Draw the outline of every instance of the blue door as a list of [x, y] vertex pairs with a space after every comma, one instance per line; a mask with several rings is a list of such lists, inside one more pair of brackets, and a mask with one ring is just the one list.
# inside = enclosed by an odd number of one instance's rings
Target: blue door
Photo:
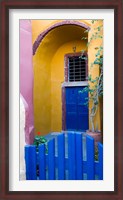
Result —
[[80, 91], [85, 87], [67, 87], [66, 90], [66, 130], [80, 131], [84, 131], [88, 129], [88, 107], [85, 105], [84, 104], [87, 100], [84, 98], [88, 97], [88, 93], [86, 92], [82, 93], [78, 92]]

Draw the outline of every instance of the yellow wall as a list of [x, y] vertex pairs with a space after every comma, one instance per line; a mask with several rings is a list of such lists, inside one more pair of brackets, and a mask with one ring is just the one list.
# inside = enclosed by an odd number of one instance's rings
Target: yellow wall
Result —
[[64, 81], [64, 55], [69, 53], [73, 53], [72, 48], [73, 43], [75, 43], [77, 47], [76, 51], [79, 52], [83, 49], [86, 49], [86, 43], [84, 42], [79, 41], [75, 40], [77, 41], [71, 41], [73, 42], [66, 43], [59, 48], [55, 54], [51, 63], [51, 106], [52, 104], [51, 111], [51, 130], [54, 131], [61, 131], [62, 129], [62, 101], [61, 90], [61, 86]]
[[[51, 86], [50, 79], [50, 60], [47, 56], [46, 58], [46, 52], [42, 49], [46, 47], [42, 43], [42, 48], [40, 48], [37, 54], [33, 57], [34, 75], [34, 119], [35, 129], [36, 133], [40, 131], [42, 135], [43, 132], [43, 134], [50, 131], [50, 122], [51, 120], [49, 110], [51, 110], [51, 94], [50, 90]], [[45, 133], [45, 126], [47, 130]], [[47, 62], [44, 61], [46, 60]]]
[[[93, 65], [95, 66], [91, 67], [91, 63], [93, 63], [96, 57], [95, 58], [96, 52], [99, 50], [95, 48], [99, 47], [101, 44], [103, 47], [103, 39], [99, 39], [101, 38], [97, 39], [93, 39], [88, 48], [88, 58], [89, 74], [91, 74], [93, 78], [97, 77], [99, 74], [99, 66], [97, 65]], [[94, 118], [94, 123], [95, 129], [99, 130], [100, 132], [101, 128], [101, 124], [100, 109], [100, 104], [99, 104], [97, 112], [95, 117]], [[95, 24], [91, 24], [91, 31], [89, 31], [89, 33], [88, 38], [90, 42], [90, 40], [93, 34], [95, 34], [95, 32], [98, 32], [97, 29], [94, 29], [98, 26], [101, 26], [103, 24], [103, 20], [98, 20], [100, 21], [93, 23]], [[89, 108], [91, 108], [92, 104], [90, 101]], [[91, 125], [89, 122], [89, 127], [91, 130]], [[101, 30], [100, 34], [103, 35], [103, 33]], [[93, 84], [92, 85], [93, 87]]]
[[[61, 85], [64, 80], [64, 55], [68, 53], [73, 53], [72, 48], [74, 44], [77, 47], [76, 52], [80, 52], [82, 49], [86, 49], [86, 42], [81, 40], [82, 37], [85, 36], [84, 29], [73, 25], [63, 26], [56, 28], [52, 30], [45, 36], [37, 50], [35, 55], [33, 56], [34, 78], [34, 120], [36, 133], [40, 131], [42, 135], [46, 134], [52, 131], [62, 131], [62, 116]], [[55, 23], [62, 20], [32, 20], [32, 26], [33, 44], [39, 34], [47, 28], [51, 26]], [[93, 62], [92, 61], [95, 53], [91, 50], [89, 50], [89, 63]], [[99, 114], [98, 112], [96, 120], [100, 121], [99, 120]], [[84, 22], [90, 24], [90, 19], [89, 21], [85, 20]], [[97, 71], [96, 69], [93, 74], [96, 75]]]
[[[37, 38], [39, 35], [40, 34], [47, 29], [53, 25], [59, 22], [61, 22], [64, 20], [31, 20], [32, 28], [32, 42], [34, 43]], [[89, 26], [91, 25], [91, 20], [74, 20], [80, 22], [81, 22]]]

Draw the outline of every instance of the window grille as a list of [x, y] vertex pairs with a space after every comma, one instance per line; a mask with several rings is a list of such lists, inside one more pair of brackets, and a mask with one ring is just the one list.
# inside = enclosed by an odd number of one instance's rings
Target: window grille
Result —
[[73, 56], [68, 58], [68, 73], [69, 81], [71, 82], [82, 81], [86, 81], [86, 57], [84, 54], [81, 59], [80, 56]]

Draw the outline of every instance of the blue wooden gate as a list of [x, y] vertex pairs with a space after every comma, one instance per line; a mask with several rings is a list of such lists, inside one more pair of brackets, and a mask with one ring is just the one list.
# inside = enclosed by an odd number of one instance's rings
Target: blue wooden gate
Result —
[[85, 102], [88, 100], [84, 98], [87, 98], [88, 96], [88, 92], [81, 93], [80, 91], [85, 87], [67, 87], [66, 90], [66, 130], [79, 131], [84, 131], [88, 129], [88, 108], [86, 104], [85, 106]]
[[98, 143], [98, 161], [95, 161], [95, 151], [94, 140], [92, 137], [88, 136], [83, 136], [83, 134], [79, 133], [73, 133], [69, 132], [68, 134], [67, 132], [67, 137], [62, 133], [57, 136], [56, 139], [54, 138], [48, 141], [47, 145], [48, 147], [48, 153], [46, 150], [46, 146], [45, 144], [39, 145], [39, 149], [37, 153], [36, 148], [37, 147], [33, 145], [29, 145], [25, 146], [25, 152], [26, 172], [26, 179], [29, 180], [84, 180], [82, 179], [89, 180], [96, 180], [94, 179], [102, 180], [103, 178], [103, 147], [101, 143]]

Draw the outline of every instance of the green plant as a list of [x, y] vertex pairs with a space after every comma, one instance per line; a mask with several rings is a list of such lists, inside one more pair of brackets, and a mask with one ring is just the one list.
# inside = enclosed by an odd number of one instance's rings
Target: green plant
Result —
[[[99, 101], [101, 97], [102, 99], [103, 93], [103, 55], [102, 36], [103, 25], [99, 25], [95, 27], [93, 31], [95, 31], [94, 32], [90, 38], [87, 44], [87, 48], [88, 47], [92, 44], [93, 41], [97, 39], [100, 40], [100, 45], [95, 47], [94, 47], [93, 51], [95, 51], [95, 58], [91, 64], [88, 77], [87, 78], [88, 82], [88, 86], [84, 88], [84, 89], [80, 91], [81, 93], [86, 92], [88, 92], [89, 95], [88, 98], [85, 99], [87, 100], [85, 104], [85, 105], [89, 106], [89, 102], [91, 102], [90, 115], [89, 114], [90, 118], [92, 132], [95, 132], [94, 122], [94, 118], [97, 112], [98, 107], [99, 105]], [[91, 73], [92, 71], [95, 66], [98, 66], [99, 70], [99, 75], [93, 78]], [[91, 23], [94, 24], [95, 22], [98, 23], [98, 20], [92, 20]], [[82, 50], [82, 54], [81, 57], [83, 56], [84, 52], [84, 50]], [[83, 40], [84, 40], [88, 39], [84, 37]], [[89, 31], [88, 32], [92, 30], [85, 30], [87, 31], [85, 32]], [[85, 59], [87, 59], [86, 57]]]
[[34, 142], [33, 143], [36, 147], [36, 151], [38, 151], [38, 148], [40, 144], [45, 144], [46, 148], [46, 154], [48, 150], [47, 145], [47, 139], [45, 137], [41, 136], [35, 136], [34, 138]]
[[[45, 144], [45, 150], [47, 154], [48, 152], [47, 139], [45, 137], [41, 136], [35, 136], [34, 139], [33, 145], [37, 146], [36, 147], [36, 152], [40, 151], [39, 150], [39, 145], [41, 144]], [[39, 175], [39, 165], [37, 164], [36, 169], [36, 173], [38, 177]]]

